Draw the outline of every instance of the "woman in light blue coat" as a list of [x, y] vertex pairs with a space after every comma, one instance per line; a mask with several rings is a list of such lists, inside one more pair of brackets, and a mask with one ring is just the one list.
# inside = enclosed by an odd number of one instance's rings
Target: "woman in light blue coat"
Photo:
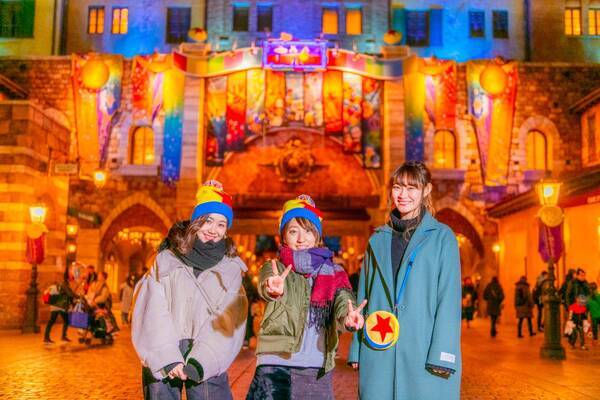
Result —
[[459, 399], [461, 376], [460, 334], [461, 326], [461, 292], [460, 259], [456, 238], [450, 228], [436, 220], [432, 215], [431, 193], [432, 189], [430, 172], [424, 164], [419, 162], [407, 162], [394, 172], [390, 180], [390, 195], [393, 207], [387, 224], [376, 229], [369, 241], [359, 280], [358, 301], [368, 300], [365, 328], [354, 335], [348, 360], [359, 373], [359, 398], [366, 400], [379, 399], [414, 400]]

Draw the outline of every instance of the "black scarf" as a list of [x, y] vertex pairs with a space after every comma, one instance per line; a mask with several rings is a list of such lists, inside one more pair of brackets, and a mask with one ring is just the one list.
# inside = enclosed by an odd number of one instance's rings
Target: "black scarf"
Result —
[[393, 231], [391, 250], [392, 267], [394, 280], [395, 280], [400, 268], [400, 265], [409, 242], [415, 229], [410, 229], [415, 227], [419, 222], [418, 216], [412, 219], [406, 220], [401, 219], [399, 212], [395, 209], [390, 213], [390, 220]]
[[226, 240], [220, 240], [217, 242], [209, 241], [205, 243], [198, 239], [196, 239], [191, 249], [186, 253], [181, 253], [177, 252], [178, 257], [187, 265], [194, 269], [194, 273], [197, 277], [202, 272], [214, 266], [219, 262], [220, 262], [225, 255], [226, 251]]

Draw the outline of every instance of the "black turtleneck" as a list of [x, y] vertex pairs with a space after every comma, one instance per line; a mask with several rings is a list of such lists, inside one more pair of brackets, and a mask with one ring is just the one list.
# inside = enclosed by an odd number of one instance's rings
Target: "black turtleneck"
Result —
[[391, 256], [394, 282], [395, 282], [405, 252], [412, 235], [416, 229], [412, 229], [407, 234], [407, 229], [412, 227], [418, 223], [418, 217], [411, 219], [402, 220], [398, 210], [395, 209], [390, 213], [391, 225], [393, 229], [393, 233], [391, 247]]

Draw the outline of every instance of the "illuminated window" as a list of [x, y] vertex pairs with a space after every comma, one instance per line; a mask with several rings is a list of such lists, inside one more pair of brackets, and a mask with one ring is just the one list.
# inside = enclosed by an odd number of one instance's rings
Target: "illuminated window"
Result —
[[147, 165], [154, 164], [155, 159], [154, 148], [154, 137], [153, 130], [149, 127], [142, 126], [135, 128], [131, 135], [130, 148], [130, 160], [131, 164], [142, 165]]
[[478, 10], [470, 10], [469, 13], [469, 36], [472, 38], [481, 38], [485, 37], [485, 12]]
[[118, 7], [113, 7], [112, 14], [112, 34], [126, 34], [128, 30], [128, 8]]
[[456, 168], [456, 140], [454, 134], [448, 130], [438, 130], [434, 136], [434, 168], [445, 169], [452, 169]]
[[589, 35], [600, 35], [600, 8], [592, 8], [588, 10], [588, 15]]
[[105, 7], [101, 6], [92, 6], [88, 8], [88, 34], [102, 34], [104, 31]]
[[358, 35], [362, 34], [362, 12], [361, 8], [346, 8], [346, 35]]
[[35, 6], [34, 0], [11, 1], [5, 0], [0, 0], [0, 37], [28, 38], [32, 38], [33, 34]]
[[249, 21], [248, 23], [249, 17], [249, 6], [244, 4], [233, 5], [233, 31], [244, 32], [248, 32]]
[[527, 169], [532, 170], [547, 170], [547, 143], [545, 135], [541, 132], [536, 130], [533, 130], [528, 133], [527, 140]]
[[429, 23], [429, 18], [430, 14], [429, 11], [420, 11], [406, 10], [405, 13], [406, 37], [406, 43], [410, 46], [418, 47], [429, 46], [429, 34], [430, 30]]
[[166, 42], [171, 44], [185, 42], [187, 39], [191, 24], [191, 8], [187, 7], [171, 7], [167, 9], [167, 19]]
[[582, 34], [581, 29], [581, 8], [565, 8], [565, 35], [579, 36]]
[[273, 5], [263, 5], [259, 4], [257, 7], [257, 31], [262, 32], [271, 32], [273, 28], [272, 29], [273, 23]]
[[500, 10], [492, 10], [493, 28], [493, 38], [507, 39], [509, 36], [508, 30], [509, 28], [509, 20], [508, 11]]
[[333, 7], [324, 7], [322, 10], [322, 33], [327, 34], [338, 34], [338, 12], [337, 8]]

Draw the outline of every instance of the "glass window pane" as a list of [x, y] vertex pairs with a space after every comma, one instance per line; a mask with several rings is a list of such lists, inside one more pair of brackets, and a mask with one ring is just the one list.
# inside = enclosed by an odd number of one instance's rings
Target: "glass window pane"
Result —
[[115, 34], [119, 33], [120, 19], [120, 9], [116, 8], [113, 8], [112, 17], [112, 27], [111, 31], [114, 35]]
[[126, 34], [128, 31], [128, 10], [129, 9], [125, 8], [121, 10], [121, 19], [120, 24], [121, 22], [120, 33], [122, 34]]
[[346, 34], [351, 35], [358, 35], [362, 34], [362, 12], [360, 8], [353, 9], [346, 9]]
[[233, 10], [233, 30], [235, 31], [248, 32], [249, 6], [234, 5]]
[[338, 34], [338, 13], [336, 8], [323, 8], [322, 13], [322, 32], [325, 34]]
[[88, 25], [88, 33], [92, 34], [96, 33], [96, 29], [97, 11], [95, 8], [90, 8], [89, 10]]
[[568, 10], [565, 10], [565, 34], [567, 35], [571, 35], [573, 34], [572, 17], [572, 13], [570, 9], [566, 9]]
[[257, 5], [257, 31], [262, 32], [269, 31], [270, 33], [273, 29], [273, 7], [270, 5]]
[[101, 8], [98, 8], [97, 18], [96, 27], [96, 33], [101, 34], [104, 32], [105, 11], [104, 7], [99, 7]]

